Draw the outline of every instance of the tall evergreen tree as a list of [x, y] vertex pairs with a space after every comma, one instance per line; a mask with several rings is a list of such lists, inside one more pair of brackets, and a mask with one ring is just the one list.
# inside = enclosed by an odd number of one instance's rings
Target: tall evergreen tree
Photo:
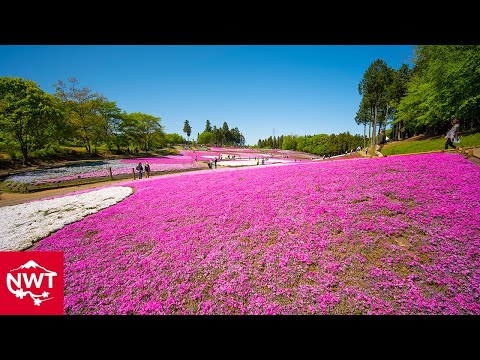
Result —
[[212, 132], [212, 129], [210, 121], [207, 118], [206, 123], [205, 130], [203, 131], [208, 132]]
[[189, 141], [189, 137], [191, 134], [192, 129], [190, 125], [188, 120], [185, 120], [183, 130], [184, 134], [185, 132], [187, 136], [187, 141]]
[[376, 144], [376, 130], [378, 118], [378, 114], [381, 107], [386, 105], [387, 99], [387, 88], [391, 79], [391, 73], [386, 63], [380, 59], [376, 59], [369, 67], [364, 74], [363, 78], [359, 84], [358, 87], [359, 94], [363, 96], [366, 106], [370, 107], [374, 109], [372, 143]]

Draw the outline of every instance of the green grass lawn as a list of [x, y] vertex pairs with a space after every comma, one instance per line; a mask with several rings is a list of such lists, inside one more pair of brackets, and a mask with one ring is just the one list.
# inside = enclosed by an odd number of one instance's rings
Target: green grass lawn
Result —
[[[411, 141], [407, 140], [403, 141], [397, 141], [386, 144], [382, 151], [384, 155], [406, 154], [436, 151], [444, 149], [446, 139], [442, 136], [440, 137], [435, 137], [423, 140], [419, 140]], [[465, 147], [480, 146], [480, 133], [475, 133], [462, 136], [462, 134], [459, 135], [460, 143], [454, 143], [458, 147]]]

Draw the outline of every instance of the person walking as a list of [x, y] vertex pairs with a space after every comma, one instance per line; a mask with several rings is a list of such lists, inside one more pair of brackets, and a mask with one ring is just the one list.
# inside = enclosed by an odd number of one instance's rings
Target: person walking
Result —
[[375, 154], [379, 157], [384, 157], [384, 156], [381, 152], [386, 142], [386, 140], [385, 129], [381, 129], [377, 141], [376, 149], [375, 150]]
[[142, 176], [144, 168], [143, 167], [141, 162], [139, 162], [139, 163], [136, 168], [136, 169], [139, 173], [139, 179], [142, 179]]
[[150, 176], [150, 165], [147, 161], [145, 164], [145, 172], [146, 178], [149, 178]]
[[445, 150], [449, 150], [448, 149], [449, 146], [455, 149], [456, 149], [456, 146], [452, 143], [454, 142], [458, 142], [458, 135], [459, 123], [459, 119], [455, 118], [451, 121], [452, 126], [451, 128], [447, 133], [445, 137], [447, 140], [445, 144]]
[[214, 161], [214, 167], [216, 170], [217, 166], [217, 158], [215, 158]]

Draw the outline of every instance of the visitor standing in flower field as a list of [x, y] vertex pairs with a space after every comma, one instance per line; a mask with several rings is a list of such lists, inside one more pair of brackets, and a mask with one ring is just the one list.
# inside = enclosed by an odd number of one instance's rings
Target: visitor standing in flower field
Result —
[[375, 154], [380, 157], [382, 157], [384, 156], [381, 152], [386, 142], [386, 140], [385, 129], [381, 129], [377, 141], [376, 149], [375, 150]]
[[139, 162], [139, 163], [136, 168], [136, 169], [139, 173], [139, 179], [142, 179], [142, 176], [144, 168], [143, 167], [141, 162]]
[[147, 161], [145, 165], [145, 170], [146, 178], [149, 178], [150, 176], [150, 165]]
[[447, 150], [449, 146], [455, 149], [456, 149], [456, 146], [452, 143], [454, 142], [458, 142], [458, 139], [459, 119], [454, 118], [451, 122], [452, 126], [450, 130], [447, 133], [445, 137], [447, 140], [445, 144], [445, 150]]

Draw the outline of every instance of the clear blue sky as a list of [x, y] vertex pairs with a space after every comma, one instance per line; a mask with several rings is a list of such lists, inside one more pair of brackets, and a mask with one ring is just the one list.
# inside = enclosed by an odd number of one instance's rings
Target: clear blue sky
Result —
[[338, 133], [348, 131], [352, 134], [363, 134], [363, 128], [355, 123], [354, 118], [361, 99], [357, 87], [369, 65], [378, 58], [385, 60], [389, 66], [398, 69], [403, 62], [411, 66], [414, 55], [414, 45], [184, 45], [20, 45], [0, 45], [0, 76], [13, 76], [33, 80], [46, 92], [53, 94], [55, 81], [76, 77], [80, 84], [102, 94], [127, 112], [141, 112], [160, 117], [166, 132], [183, 134], [184, 119], [189, 120], [194, 138], [204, 130], [206, 120], [220, 128], [225, 120], [230, 127], [238, 127], [245, 137], [247, 144], [256, 144], [259, 139], [274, 135], [306, 135]]

